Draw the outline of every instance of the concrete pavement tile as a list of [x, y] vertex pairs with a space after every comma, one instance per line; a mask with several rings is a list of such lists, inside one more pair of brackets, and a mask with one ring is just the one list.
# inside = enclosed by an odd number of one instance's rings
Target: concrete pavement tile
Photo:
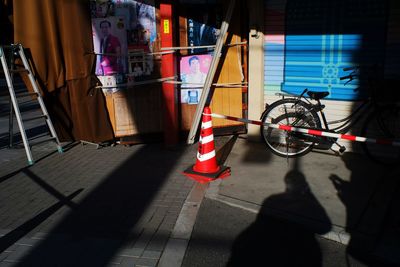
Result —
[[181, 210], [182, 206], [170, 206], [168, 210], [168, 213], [179, 213]]
[[[116, 248], [118, 248], [120, 242], [115, 240], [106, 239], [98, 238], [85, 238], [76, 244], [72, 244], [71, 250], [76, 251], [76, 259], [70, 266], [76, 265], [85, 266], [102, 266], [105, 262], [109, 262], [110, 258], [114, 258], [116, 257], [111, 255], [111, 252], [115, 251]], [[83, 253], [79, 253], [80, 250]]]
[[169, 207], [158, 206], [157, 205], [155, 214], [157, 214], [157, 216], [163, 216], [163, 217], [167, 214], [168, 208]]
[[11, 262], [4, 261], [0, 262], [0, 267], [11, 267], [16, 265], [16, 264], [15, 262]]
[[157, 230], [164, 218], [164, 215], [158, 215], [158, 214], [156, 211], [155, 214], [144, 226], [146, 229]]
[[5, 252], [0, 253], [0, 262], [4, 260], [12, 253], [14, 252], [8, 251], [3, 251]]
[[18, 245], [14, 244], [13, 244], [4, 250], [6, 251], [4, 252], [13, 252], [17, 249]]
[[155, 234], [155, 230], [153, 229], [146, 229], [146, 227], [142, 233], [141, 233], [139, 237], [135, 243], [133, 247], [136, 248], [142, 249], [144, 250], [154, 234]]
[[110, 260], [110, 264], [108, 265], [119, 265], [122, 261], [123, 257], [119, 256], [115, 256]]
[[[0, 229], [0, 237], [5, 235], [12, 231], [11, 229]], [[3, 217], [0, 216], [1, 220]]]
[[160, 226], [158, 230], [167, 230], [172, 231], [175, 225], [175, 222], [169, 222], [164, 219]]
[[192, 230], [196, 219], [197, 213], [199, 209], [200, 205], [200, 203], [196, 204], [190, 203], [188, 203], [183, 206], [182, 211], [179, 216], [177, 220], [173, 231], [171, 237], [174, 238], [181, 239], [185, 239], [189, 240], [191, 235]]
[[36, 232], [32, 237], [32, 239], [44, 239], [48, 238], [49, 234], [46, 232]]
[[148, 245], [147, 244], [146, 250], [155, 251], [162, 251], [164, 248], [172, 231], [172, 228], [167, 230], [158, 229], [156, 233], [153, 236], [151, 240]]
[[169, 240], [165, 249], [160, 259], [158, 266], [159, 267], [181, 266], [183, 259], [189, 240], [177, 239], [169, 239]]
[[175, 224], [179, 214], [177, 213], [167, 213], [167, 215], [165, 217], [164, 222], [167, 223]]
[[137, 258], [141, 256], [144, 251], [144, 248], [137, 248], [133, 247], [135, 248], [124, 248], [120, 250], [117, 252], [117, 256], [124, 257], [133, 257]]
[[134, 266], [143, 267], [153, 267], [157, 266], [158, 260], [156, 259], [138, 258], [123, 258], [120, 264], [121, 267], [123, 266], [130, 267]]
[[32, 246], [36, 245], [41, 241], [37, 239], [27, 238], [22, 238], [18, 240], [15, 244], [17, 245]]
[[142, 255], [142, 258], [157, 259], [157, 260], [159, 259], [161, 255], [161, 251], [145, 250]]
[[7, 258], [7, 261], [12, 261], [16, 262], [19, 261], [27, 255], [28, 255], [32, 248], [31, 246], [18, 245], [15, 251], [11, 253], [10, 254]]

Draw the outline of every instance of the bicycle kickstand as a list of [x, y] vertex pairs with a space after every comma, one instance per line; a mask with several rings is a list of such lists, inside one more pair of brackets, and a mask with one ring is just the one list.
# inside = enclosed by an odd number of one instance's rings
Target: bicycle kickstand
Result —
[[346, 151], [346, 147], [342, 145], [341, 145], [336, 141], [335, 143], [339, 148], [338, 152], [341, 154], [342, 154]]

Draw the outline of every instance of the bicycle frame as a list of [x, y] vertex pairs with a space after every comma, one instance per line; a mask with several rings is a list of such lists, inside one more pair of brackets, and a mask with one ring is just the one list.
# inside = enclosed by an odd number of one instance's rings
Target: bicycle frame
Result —
[[[365, 100], [353, 111], [347, 117], [337, 120], [331, 121], [327, 121], [326, 116], [324, 111], [325, 105], [320, 102], [320, 100], [313, 100], [317, 102], [316, 104], [312, 102], [303, 95], [307, 92], [306, 88], [301, 95], [297, 96], [289, 94], [282, 94], [280, 93], [276, 94], [283, 98], [287, 97], [299, 100], [297, 101], [303, 100], [311, 106], [310, 110], [315, 111], [318, 115], [323, 123], [323, 127], [325, 130], [343, 134], [348, 132], [361, 118], [365, 116], [365, 111], [369, 110], [373, 105], [371, 98]], [[329, 127], [333, 125], [337, 125], [336, 127], [332, 128]]]
[[[325, 115], [324, 111], [325, 105], [321, 104], [320, 99], [313, 99], [318, 103], [314, 103], [307, 99], [304, 95], [308, 90], [307, 88], [298, 96], [290, 94], [282, 94], [280, 93], [276, 95], [281, 95], [283, 99], [288, 96], [299, 101], [302, 99], [309, 104], [312, 110], [316, 112], [323, 124], [323, 128], [330, 131], [343, 134], [348, 132], [362, 117], [366, 116], [366, 113], [372, 110], [379, 108], [375, 99], [374, 96], [376, 96], [376, 89], [372, 86], [373, 82], [372, 77], [371, 73], [375, 74], [377, 66], [373, 65], [374, 66], [369, 66], [368, 77], [368, 84], [367, 88], [369, 89], [370, 97], [362, 102], [360, 106], [359, 106], [346, 117], [338, 120], [328, 122]], [[342, 69], [345, 71], [353, 71], [348, 75], [340, 78], [340, 80], [348, 80], [345, 84], [351, 82], [359, 73], [360, 66], [356, 66]], [[329, 127], [333, 125], [338, 125], [333, 128]]]
[[[348, 132], [361, 118], [365, 116], [365, 112], [367, 111], [373, 106], [369, 98], [368, 100], [363, 101], [359, 106], [346, 117], [338, 120], [331, 121], [327, 122], [325, 114], [322, 107], [317, 113], [321, 117], [325, 127], [328, 131], [331, 131], [343, 134]], [[332, 128], [328, 127], [333, 125], [337, 125], [336, 127]], [[322, 105], [319, 102], [318, 105]]]
[[[332, 145], [336, 144], [340, 150], [334, 152], [343, 153], [347, 148], [339, 142], [340, 135], [344, 134], [353, 129], [355, 124], [363, 120], [360, 126], [361, 136], [383, 136], [383, 140], [388, 140], [400, 136], [398, 124], [392, 124], [399, 121], [400, 109], [397, 105], [392, 105], [388, 106], [386, 101], [384, 102], [379, 101], [380, 94], [377, 92], [380, 87], [379, 83], [372, 83], [368, 74], [368, 80], [367, 87], [369, 97], [357, 102], [355, 108], [348, 114], [339, 119], [328, 121], [324, 111], [325, 105], [320, 102], [330, 93], [326, 92], [310, 91], [306, 88], [300, 95], [296, 95], [288, 93], [276, 93], [283, 99], [273, 102], [270, 106], [266, 105], [264, 112], [262, 113], [261, 120], [266, 123], [281, 124], [299, 128], [303, 128], [315, 131], [302, 131], [298, 133], [276, 131], [265, 126], [260, 129], [266, 143], [272, 152], [280, 156], [289, 157], [294, 157], [306, 154], [313, 148], [322, 149], [332, 149]], [[382, 159], [382, 148], [376, 151], [373, 145], [371, 149], [368, 145], [376, 144], [381, 145], [386, 143], [379, 139], [367, 138], [364, 140], [355, 140], [363, 142], [363, 148], [370, 157], [386, 164], [386, 160], [391, 160], [393, 155], [397, 157], [397, 161], [400, 157], [400, 151], [394, 151], [386, 149]], [[343, 68], [344, 71], [353, 70], [349, 75], [340, 77], [340, 80], [349, 80], [346, 84], [351, 81], [358, 75], [358, 67]], [[327, 134], [319, 134], [320, 132], [324, 133], [332, 133], [335, 135]], [[359, 86], [353, 91], [358, 91], [361, 86]], [[304, 96], [307, 91], [309, 96]], [[372, 73], [375, 78], [376, 73]], [[361, 82], [357, 85], [363, 85]]]

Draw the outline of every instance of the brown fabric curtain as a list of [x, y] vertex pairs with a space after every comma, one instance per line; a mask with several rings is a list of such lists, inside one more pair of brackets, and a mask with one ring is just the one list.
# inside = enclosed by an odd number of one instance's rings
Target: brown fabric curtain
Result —
[[11, 43], [12, 43], [13, 38], [12, 17], [12, 0], [0, 0], [0, 45], [7, 45]]
[[21, 43], [30, 53], [33, 61], [36, 78], [43, 92], [50, 115], [61, 140], [84, 140], [94, 142], [101, 142], [113, 139], [113, 133], [111, 124], [109, 120], [104, 97], [100, 89], [95, 88], [98, 81], [93, 71], [95, 56], [89, 53], [93, 51], [92, 35], [90, 14], [88, 1], [80, 0], [13, 0], [14, 43]]

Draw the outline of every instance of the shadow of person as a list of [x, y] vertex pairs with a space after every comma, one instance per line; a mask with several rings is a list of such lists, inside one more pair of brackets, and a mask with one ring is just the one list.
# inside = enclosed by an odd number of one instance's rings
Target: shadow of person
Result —
[[[227, 266], [322, 266], [322, 255], [320, 247], [316, 239], [315, 234], [323, 234], [329, 231], [331, 227], [331, 222], [324, 209], [315, 197], [310, 189], [302, 172], [296, 168], [289, 171], [284, 179], [286, 187], [285, 192], [271, 196], [265, 199], [255, 222], [252, 224], [237, 237], [232, 247], [232, 253]], [[317, 219], [317, 223], [314, 223], [312, 219]]]
[[329, 178], [337, 191], [337, 196], [346, 208], [346, 217], [345, 228], [346, 232], [350, 234], [349, 242], [346, 248], [346, 253], [349, 259], [355, 259], [371, 266], [384, 266], [382, 261], [373, 255], [373, 253], [384, 227], [385, 219], [391, 197], [395, 191], [398, 176], [391, 170], [385, 167], [366, 160], [364, 157], [351, 153], [346, 153], [341, 157], [350, 173], [349, 180], [332, 173]]

